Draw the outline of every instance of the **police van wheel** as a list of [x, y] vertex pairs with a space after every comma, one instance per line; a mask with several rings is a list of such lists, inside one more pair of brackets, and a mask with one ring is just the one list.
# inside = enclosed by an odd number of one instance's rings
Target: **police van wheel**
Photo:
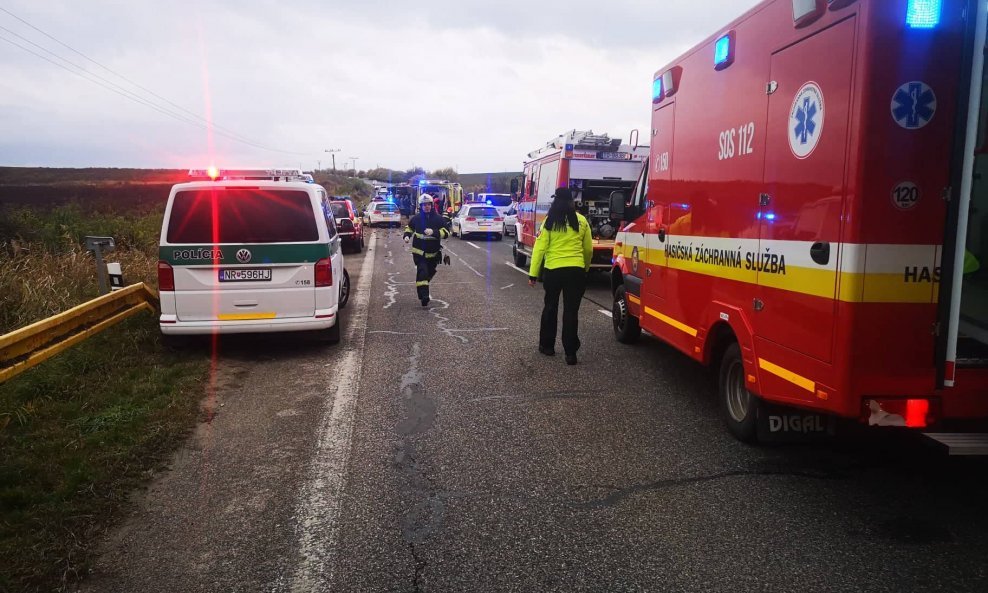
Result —
[[638, 318], [631, 315], [627, 303], [625, 287], [620, 285], [615, 293], [612, 313], [612, 317], [615, 334], [618, 341], [625, 344], [632, 344], [638, 341], [641, 335], [641, 330]]
[[497, 241], [502, 241], [503, 236], [499, 233], [498, 233], [494, 235], [494, 240]]
[[722, 412], [729, 431], [740, 441], [749, 443], [754, 442], [756, 438], [757, 418], [760, 405], [760, 399], [749, 391], [746, 384], [745, 375], [740, 346], [735, 342], [729, 346], [725, 352], [721, 361], [719, 377], [719, 388]]
[[340, 322], [338, 314], [335, 324], [331, 327], [318, 332], [318, 340], [323, 343], [328, 344], [335, 344], [339, 342], [341, 338]]
[[343, 276], [340, 287], [339, 302], [338, 304], [340, 309], [344, 308], [348, 302], [350, 297], [350, 291], [351, 287], [349, 273], [344, 269]]

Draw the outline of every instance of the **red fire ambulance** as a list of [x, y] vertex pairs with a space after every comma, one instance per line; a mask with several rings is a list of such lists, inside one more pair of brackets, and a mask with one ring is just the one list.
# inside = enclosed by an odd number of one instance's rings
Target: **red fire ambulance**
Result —
[[512, 192], [521, 191], [517, 211], [516, 240], [513, 250], [515, 265], [525, 267], [555, 191], [559, 187], [571, 187], [579, 210], [586, 216], [591, 228], [594, 247], [592, 267], [605, 270], [610, 269], [615, 237], [618, 227], [609, 215], [609, 198], [612, 191], [633, 189], [642, 169], [642, 164], [648, 155], [648, 146], [638, 146], [634, 140], [637, 134], [632, 134], [634, 144], [622, 144], [621, 139], [611, 139], [606, 134], [596, 135], [591, 131], [572, 131], [561, 135], [541, 148], [528, 154], [529, 160], [524, 163], [524, 185], [516, 190], [513, 185]]
[[771, 438], [771, 432], [824, 430], [827, 415], [932, 430], [947, 426], [958, 432], [930, 434], [954, 454], [988, 453], [987, 436], [956, 429], [963, 424], [984, 432], [988, 415], [988, 276], [978, 263], [988, 261], [988, 94], [983, 94], [986, 3], [964, 0], [766, 0], [654, 75], [649, 160], [634, 193], [612, 195], [609, 214], [624, 224], [616, 239], [612, 273], [614, 328], [620, 342], [633, 342], [643, 328], [699, 361], [718, 368], [720, 399], [728, 428], [741, 440]]

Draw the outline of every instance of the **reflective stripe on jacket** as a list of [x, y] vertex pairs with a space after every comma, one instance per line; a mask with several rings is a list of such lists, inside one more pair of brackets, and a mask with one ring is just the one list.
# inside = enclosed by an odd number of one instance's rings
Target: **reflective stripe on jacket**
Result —
[[[441, 249], [440, 239], [445, 239], [450, 235], [443, 218], [434, 212], [427, 215], [421, 213], [411, 218], [403, 234], [404, 237], [412, 238], [412, 254], [423, 255], [427, 257], [434, 257]], [[425, 234], [425, 229], [432, 229], [433, 233], [429, 235]]]

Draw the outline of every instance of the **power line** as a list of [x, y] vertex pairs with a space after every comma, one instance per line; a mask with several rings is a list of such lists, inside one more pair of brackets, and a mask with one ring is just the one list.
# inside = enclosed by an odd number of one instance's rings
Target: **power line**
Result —
[[[193, 111], [187, 109], [152, 91], [79, 51], [29, 22], [0, 6], [0, 10], [48, 38], [69, 50], [113, 75], [125, 81], [133, 86], [166, 103], [188, 114], [214, 128], [220, 130], [224, 130], [233, 134], [240, 135], [235, 132], [225, 128], [207, 120]], [[85, 69], [78, 66], [81, 69]]]
[[[118, 93], [147, 106], [157, 109], [159, 107], [155, 105], [136, 94], [96, 74], [92, 73], [38, 44], [0, 25], [0, 30], [4, 31], [35, 47], [77, 70], [73, 70], [65, 67], [60, 64], [56, 65], [97, 84], [92, 78], [98, 79], [106, 83], [108, 89]], [[0, 38], [38, 57], [51, 61], [46, 57], [33, 52], [23, 46], [0, 35]], [[169, 110], [160, 109], [160, 111], [176, 118], [180, 118], [187, 123], [195, 123], [201, 125]]]
[[31, 54], [117, 94], [179, 121], [202, 129], [209, 130], [228, 139], [268, 151], [299, 155], [308, 155], [308, 152], [289, 151], [270, 147], [252, 141], [234, 131], [217, 125], [197, 114], [161, 96], [107, 67], [4, 8], [0, 6], [0, 10], [69, 50], [146, 93], [190, 115], [194, 119], [161, 106], [152, 101], [106, 79], [22, 36], [13, 31], [0, 26], [1, 29], [19, 38], [77, 69], [73, 70], [27, 48], [12, 40], [0, 35], [0, 39], [9, 43]]

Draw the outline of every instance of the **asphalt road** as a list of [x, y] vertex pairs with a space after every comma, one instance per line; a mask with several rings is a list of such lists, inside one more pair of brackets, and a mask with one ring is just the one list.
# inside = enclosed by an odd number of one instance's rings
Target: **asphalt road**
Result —
[[224, 340], [215, 347], [215, 370], [205, 404], [211, 415], [146, 492], [135, 495], [134, 511], [110, 537], [84, 590], [96, 592], [308, 591], [987, 591], [988, 577], [988, 463], [939, 457], [913, 438], [871, 433], [817, 445], [745, 446], [732, 439], [721, 424], [711, 374], [650, 336], [636, 346], [619, 345], [612, 336], [608, 289], [602, 279], [589, 290], [581, 312], [581, 363], [573, 368], [535, 351], [542, 290], [528, 287], [525, 275], [510, 266], [510, 242], [449, 241], [452, 266], [441, 266], [428, 309], [415, 299], [414, 268], [397, 231], [377, 229], [364, 254], [346, 256], [354, 293], [344, 316], [344, 342], [322, 347], [290, 336]]

